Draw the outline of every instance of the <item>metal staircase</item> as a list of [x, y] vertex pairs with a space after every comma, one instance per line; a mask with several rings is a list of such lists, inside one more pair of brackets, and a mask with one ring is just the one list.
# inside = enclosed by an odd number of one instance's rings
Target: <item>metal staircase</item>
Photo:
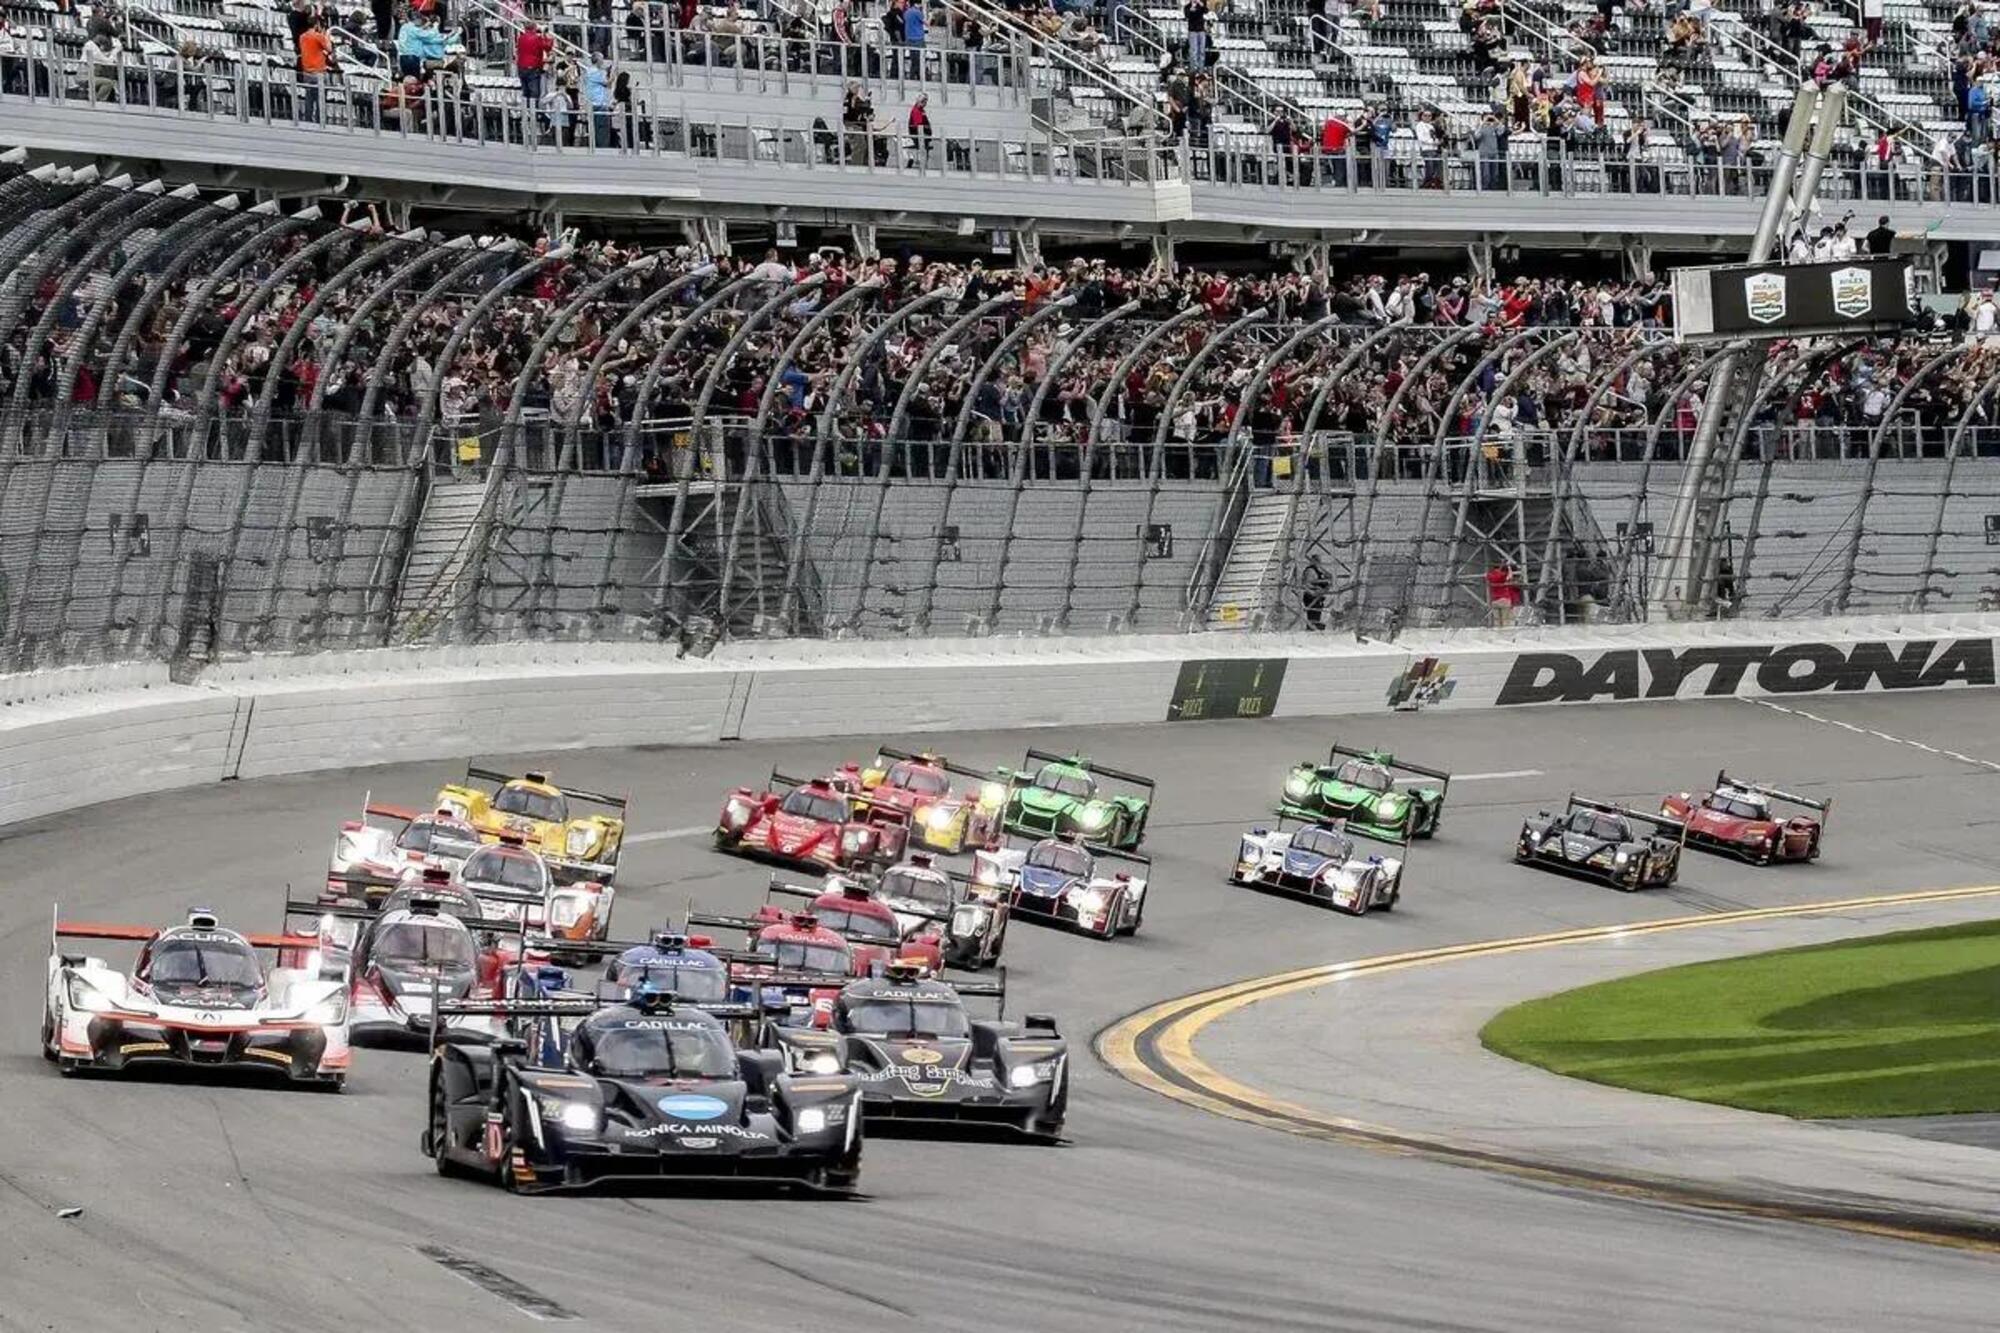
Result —
[[779, 619], [791, 563], [792, 521], [780, 487], [774, 484], [751, 482], [694, 482], [688, 488], [683, 516], [670, 529], [666, 561], [668, 612], [682, 624], [707, 623], [722, 637], [818, 634], [823, 627], [823, 600], [816, 570], [809, 558], [800, 560], [789, 626]]
[[1278, 602], [1278, 580], [1273, 576], [1284, 567], [1286, 547], [1294, 508], [1294, 494], [1261, 489], [1248, 496], [1230, 546], [1207, 602], [1205, 627], [1211, 629], [1234, 629], [1258, 627], [1267, 623]]
[[467, 572], [480, 518], [490, 500], [494, 483], [491, 479], [476, 481], [435, 481], [430, 484], [398, 581], [390, 641], [411, 642], [422, 638], [450, 620]]

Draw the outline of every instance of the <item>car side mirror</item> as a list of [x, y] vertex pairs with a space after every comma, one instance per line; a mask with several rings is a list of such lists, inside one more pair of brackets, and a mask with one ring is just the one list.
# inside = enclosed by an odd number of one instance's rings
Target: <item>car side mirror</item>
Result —
[[1060, 1035], [1055, 1016], [1047, 1013], [1031, 1013], [1026, 1016], [1024, 1026], [1029, 1033], [1038, 1033], [1053, 1037]]

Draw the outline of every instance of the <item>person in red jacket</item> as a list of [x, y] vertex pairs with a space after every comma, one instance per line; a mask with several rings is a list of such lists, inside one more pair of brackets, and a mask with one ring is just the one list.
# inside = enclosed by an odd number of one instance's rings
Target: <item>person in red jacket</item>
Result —
[[548, 57], [554, 48], [553, 38], [541, 29], [539, 24], [531, 20], [525, 25], [517, 37], [515, 45], [515, 61], [524, 101], [531, 111], [538, 107], [542, 96], [544, 74]]
[[1331, 173], [1331, 181], [1335, 186], [1346, 187], [1348, 180], [1348, 167], [1347, 158], [1352, 131], [1348, 122], [1334, 114], [1324, 121], [1320, 135], [1320, 151], [1322, 159]]

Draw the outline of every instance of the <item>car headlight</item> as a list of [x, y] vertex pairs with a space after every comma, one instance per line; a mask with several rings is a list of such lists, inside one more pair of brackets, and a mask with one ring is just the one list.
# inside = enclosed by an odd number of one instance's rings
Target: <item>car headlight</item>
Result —
[[990, 885], [997, 885], [1001, 883], [1001, 872], [999, 868], [994, 862], [982, 860], [975, 864], [973, 879], [975, 884]]
[[552, 924], [559, 928], [573, 927], [588, 913], [588, 899], [579, 895], [560, 895], [555, 898], [552, 905]]
[[1306, 776], [1294, 774], [1286, 783], [1285, 789], [1288, 794], [1295, 797], [1306, 795], [1311, 785]]
[[843, 848], [849, 851], [858, 850], [864, 843], [866, 839], [865, 831], [858, 829], [848, 829], [843, 833], [841, 841]]
[[585, 1102], [544, 1100], [544, 1113], [553, 1114], [565, 1130], [580, 1133], [595, 1133], [599, 1126], [599, 1114], [597, 1106]]
[[446, 798], [439, 801], [437, 809], [461, 820], [470, 820], [470, 809], [464, 801], [452, 798]]
[[339, 1026], [347, 1020], [347, 1004], [344, 996], [336, 994], [316, 1004], [305, 1013], [306, 1023], [327, 1027]]
[[579, 826], [568, 829], [565, 844], [567, 854], [573, 857], [581, 857], [587, 855], [597, 842], [597, 831], [589, 826]]
[[795, 1072], [817, 1075], [833, 1075], [841, 1072], [841, 1061], [835, 1052], [824, 1050], [814, 1051], [794, 1051]]
[[731, 797], [726, 803], [724, 809], [724, 822], [731, 826], [741, 826], [749, 821], [752, 811], [751, 804], [740, 798]]
[[1102, 804], [1092, 803], [1085, 806], [1079, 814], [1078, 819], [1084, 827], [1094, 829], [1103, 826], [1110, 818], [1110, 809]]
[[1393, 815], [1402, 809], [1405, 799], [1398, 795], [1390, 794], [1382, 796], [1378, 801], [1377, 806], [1379, 812], [1386, 815]]
[[1616, 854], [1616, 862], [1621, 865], [1626, 863], [1630, 858], [1629, 852], [1621, 848]]
[[812, 1107], [798, 1111], [796, 1122], [797, 1132], [803, 1134], [814, 1134], [824, 1131], [827, 1125], [826, 1111], [822, 1108]]
[[935, 832], [946, 832], [956, 820], [957, 812], [955, 808], [940, 804], [927, 807], [922, 814], [928, 828]]
[[1589, 859], [1589, 864], [1611, 864], [1613, 860], [1613, 853], [1611, 849], [1603, 849], [1592, 855]]
[[1017, 1089], [1029, 1087], [1053, 1077], [1053, 1062], [1037, 1062], [1016, 1066], [1010, 1070], [1008, 1081], [1010, 1086]]
[[1005, 803], [1008, 788], [1005, 784], [994, 782], [988, 782], [983, 785], [979, 799], [982, 805], [990, 808], [1000, 806]]
[[988, 915], [984, 908], [971, 904], [963, 904], [954, 909], [950, 923], [950, 930], [953, 935], [962, 937], [976, 935], [984, 928]]
[[91, 1013], [108, 1012], [115, 1007], [111, 1000], [81, 978], [72, 976], [68, 984], [68, 1003], [71, 1008]]
[[1086, 888], [1076, 892], [1074, 898], [1079, 910], [1093, 914], [1101, 910], [1105, 901], [1104, 891], [1093, 888]]

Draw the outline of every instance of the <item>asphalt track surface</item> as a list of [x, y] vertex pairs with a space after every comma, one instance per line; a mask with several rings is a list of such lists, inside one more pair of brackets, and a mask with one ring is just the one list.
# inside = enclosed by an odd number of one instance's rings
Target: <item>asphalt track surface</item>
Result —
[[[2000, 880], [2000, 773], [1942, 752], [2000, 762], [2000, 695], [1978, 692], [1815, 701], [1816, 720], [1738, 701], [1288, 723], [1236, 722], [952, 737], [953, 757], [986, 764], [1063, 742], [1158, 777], [1152, 897], [1140, 937], [1106, 944], [1022, 924], [1010, 932], [1011, 1007], [1055, 1011], [1078, 1054], [1068, 1148], [872, 1138], [859, 1202], [827, 1202], [736, 1193], [518, 1199], [479, 1184], [439, 1180], [418, 1150], [424, 1065], [419, 1053], [362, 1051], [343, 1097], [256, 1086], [61, 1079], [34, 1053], [51, 899], [78, 917], [163, 923], [204, 902], [247, 928], [270, 928], [284, 887], [315, 884], [337, 823], [366, 791], [417, 803], [460, 769], [448, 762], [235, 784], [105, 805], [0, 832], [0, 1268], [0, 1330], [489, 1328], [569, 1315], [580, 1327], [635, 1330], [946, 1329], [1929, 1329], [1990, 1323], [1996, 1261], [1980, 1254], [1625, 1199], [1310, 1140], [1212, 1116], [1129, 1085], [1082, 1053], [1094, 1031], [1148, 1003], [1225, 982], [1340, 959], [1622, 921]], [[1225, 886], [1221, 878], [1239, 829], [1266, 809], [1286, 765], [1335, 739], [1378, 742], [1462, 774], [1544, 771], [1454, 784], [1442, 837], [1416, 849], [1399, 910], [1358, 920]], [[1522, 815], [1574, 788], [1643, 801], [1709, 780], [1719, 765], [1837, 797], [1823, 862], [1766, 871], [1692, 854], [1679, 887], [1632, 896], [1510, 865], [1506, 855]], [[706, 823], [731, 784], [857, 756], [857, 745], [813, 742], [559, 755], [556, 769], [584, 786], [632, 789], [634, 830], [679, 831]], [[687, 904], [743, 909], [761, 898], [766, 869], [713, 853], [699, 835], [642, 840], [627, 850], [615, 924], [628, 935]]]

